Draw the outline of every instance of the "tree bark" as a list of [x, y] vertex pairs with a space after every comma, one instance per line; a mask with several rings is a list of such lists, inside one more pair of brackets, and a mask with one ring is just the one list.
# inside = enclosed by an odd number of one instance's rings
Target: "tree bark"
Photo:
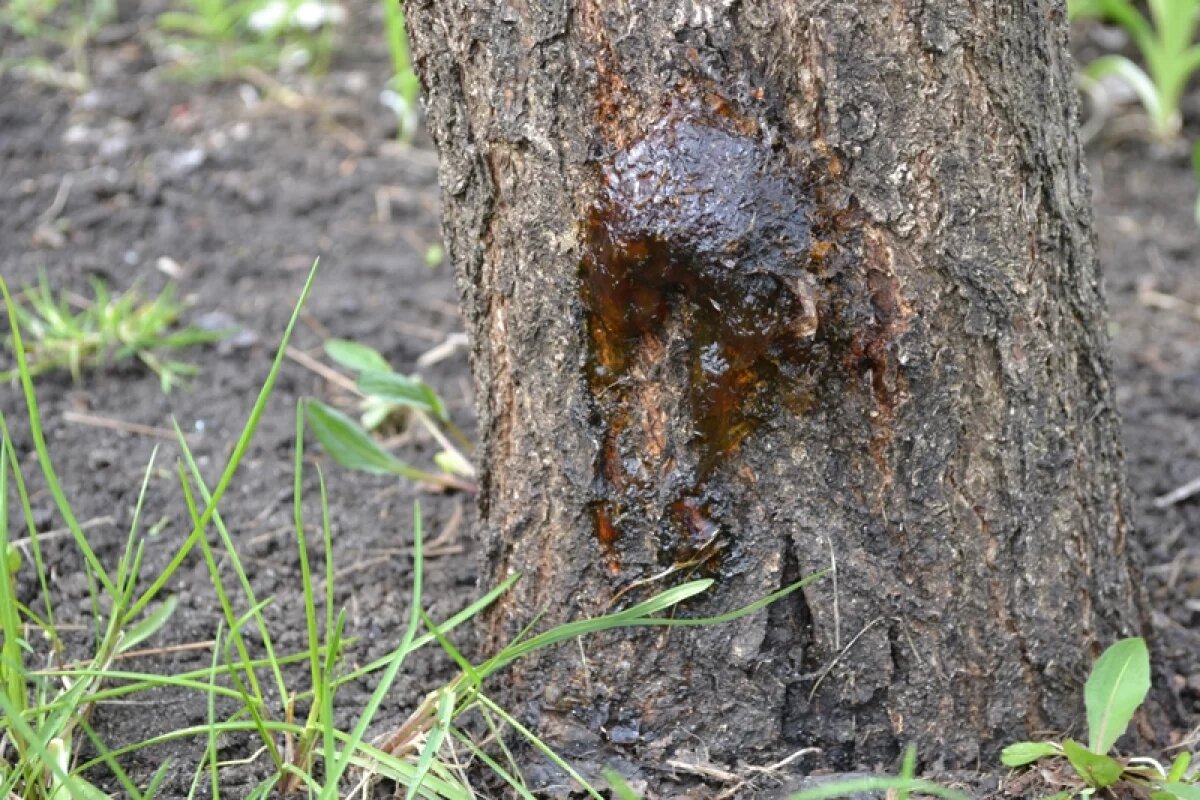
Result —
[[1128, 562], [1129, 523], [1087, 184], [1080, 158], [1064, 2], [1000, 0], [407, 0], [408, 23], [441, 165], [447, 247], [455, 264], [473, 350], [483, 471], [479, 507], [487, 585], [518, 571], [525, 576], [488, 617], [490, 641], [500, 644], [536, 617], [555, 622], [623, 607], [691, 577], [715, 577], [712, 591], [679, 613], [706, 615], [740, 606], [820, 569], [836, 572], [747, 621], [707, 629], [639, 630], [596, 637], [515, 667], [506, 685], [522, 716], [569, 756], [604, 753], [653, 762], [688, 751], [755, 761], [761, 750], [818, 746], [825, 765], [886, 764], [910, 741], [927, 757], [965, 766], [1032, 732], [1079, 727], [1086, 671], [1103, 646], [1146, 628], [1138, 587]]

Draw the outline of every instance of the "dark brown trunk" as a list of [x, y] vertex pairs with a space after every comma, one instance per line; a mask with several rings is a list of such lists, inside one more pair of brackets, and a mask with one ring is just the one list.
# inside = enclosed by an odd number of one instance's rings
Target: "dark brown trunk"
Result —
[[524, 716], [568, 755], [611, 751], [654, 762], [686, 750], [754, 761], [758, 750], [817, 745], [830, 765], [885, 763], [910, 741], [927, 757], [967, 765], [1015, 737], [1079, 724], [1088, 664], [1106, 643], [1144, 628], [1127, 559], [1129, 526], [1086, 181], [1082, 172], [1063, 2], [874, 0], [408, 0], [409, 24], [441, 163], [447, 245], [456, 265], [473, 349], [482, 441], [485, 582], [525, 574], [491, 617], [491, 639], [500, 643], [544, 610], [551, 621], [602, 613], [694, 576], [716, 577], [714, 590], [684, 613], [705, 615], [738, 606], [834, 564], [837, 573], [749, 620], [713, 629], [628, 632], [590, 639], [514, 668], [508, 685]]

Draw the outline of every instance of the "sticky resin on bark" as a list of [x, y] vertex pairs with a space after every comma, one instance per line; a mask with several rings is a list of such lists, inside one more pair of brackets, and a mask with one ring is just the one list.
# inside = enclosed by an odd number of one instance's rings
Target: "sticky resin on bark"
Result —
[[726, 466], [746, 438], [783, 403], [794, 410], [807, 408], [816, 382], [810, 364], [821, 345], [822, 257], [829, 250], [811, 183], [728, 107], [699, 103], [674, 108], [601, 166], [599, 195], [589, 210], [581, 272], [590, 348], [587, 376], [600, 443], [594, 510], [597, 536], [614, 574], [621, 569], [619, 552], [627, 523], [657, 526], [658, 566], [713, 564], [725, 547], [719, 510], [728, 495]]

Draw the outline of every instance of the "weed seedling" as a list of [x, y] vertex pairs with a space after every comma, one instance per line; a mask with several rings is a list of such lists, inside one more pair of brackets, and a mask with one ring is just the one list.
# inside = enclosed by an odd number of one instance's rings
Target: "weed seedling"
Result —
[[55, 63], [40, 54], [12, 60], [0, 57], [0, 74], [9, 68], [41, 81], [79, 91], [86, 91], [90, 84], [87, 47], [92, 38], [103, 27], [115, 18], [117, 9], [115, 0], [72, 0], [68, 3], [63, 0], [7, 0], [0, 7], [0, 29], [7, 28], [34, 44], [40, 50], [46, 49], [43, 45], [60, 48], [70, 55], [73, 65], [69, 70], [60, 69]]
[[[377, 474], [390, 474], [442, 487], [474, 491], [475, 470], [465, 454], [471, 450], [471, 443], [449, 417], [442, 398], [425, 381], [396, 372], [379, 352], [365, 345], [334, 338], [326, 343], [325, 352], [333, 361], [357, 374], [354, 389], [362, 399], [361, 425], [335, 408], [315, 400], [306, 402], [306, 416], [315, 436], [329, 454], [344, 467]], [[434, 458], [437, 472], [416, 468], [396, 458], [373, 439], [369, 432], [377, 430], [389, 419], [405, 414], [432, 435], [442, 449]]]
[[1110, 75], [1126, 83], [1136, 94], [1148, 115], [1153, 133], [1164, 141], [1175, 138], [1181, 130], [1180, 100], [1191, 77], [1200, 67], [1200, 45], [1195, 41], [1200, 5], [1199, 0], [1148, 0], [1149, 20], [1128, 0], [1070, 0], [1069, 11], [1071, 18], [1098, 18], [1117, 23], [1129, 33], [1147, 66], [1145, 70], [1128, 58], [1117, 53], [1100, 56], [1086, 67], [1085, 74], [1094, 81]]
[[1003, 750], [1001, 760], [1008, 767], [1021, 767], [1044, 760], [1058, 760], [1071, 768], [1077, 787], [1053, 795], [1054, 800], [1093, 796], [1098, 790], [1115, 789], [1124, 784], [1131, 789], [1136, 787], [1153, 800], [1200, 800], [1200, 789], [1194, 774], [1189, 777], [1190, 753], [1180, 753], [1168, 770], [1152, 758], [1119, 758], [1109, 755], [1118, 738], [1124, 734], [1134, 714], [1145, 698], [1150, 686], [1150, 665], [1147, 647], [1142, 638], [1129, 638], [1117, 642], [1108, 648], [1096, 662], [1085, 686], [1085, 700], [1089, 734], [1087, 746], [1073, 740], [1013, 743]]
[[[26, 332], [25, 352], [30, 375], [35, 377], [51, 370], [68, 370], [77, 382], [84, 367], [97, 367], [132, 358], [139, 360], [159, 376], [162, 390], [165, 394], [184, 377], [195, 375], [198, 370], [194, 365], [166, 357], [167, 352], [219, 340], [226, 334], [220, 331], [204, 331], [194, 327], [174, 328], [183, 307], [175, 300], [171, 285], [154, 298], [146, 299], [135, 289], [113, 297], [101, 281], [92, 281], [94, 300], [77, 312], [64, 297], [53, 295], [44, 274], [37, 286], [24, 290], [25, 304], [15, 303], [12, 310], [16, 320]], [[19, 375], [16, 369], [0, 372], [0, 381], [12, 380]], [[9, 336], [9, 348], [15, 349], [14, 337]]]

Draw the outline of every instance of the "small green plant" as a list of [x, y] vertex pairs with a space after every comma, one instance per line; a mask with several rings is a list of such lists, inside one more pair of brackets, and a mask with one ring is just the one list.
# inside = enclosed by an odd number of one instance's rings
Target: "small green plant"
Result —
[[[139, 360], [159, 376], [162, 392], [169, 392], [183, 377], [195, 375], [198, 371], [194, 365], [167, 357], [167, 352], [219, 340], [226, 334], [220, 331], [204, 331], [194, 327], [175, 327], [183, 306], [175, 300], [173, 288], [169, 284], [158, 296], [147, 299], [135, 288], [117, 296], [111, 295], [102, 281], [92, 281], [94, 299], [81, 310], [75, 310], [64, 296], [54, 296], [44, 274], [36, 287], [29, 287], [22, 293], [26, 302], [13, 305], [14, 317], [26, 331], [25, 353], [30, 374], [35, 377], [51, 370], [66, 370], [79, 382], [84, 367], [97, 367], [132, 358]], [[0, 372], [0, 381], [9, 381], [19, 376], [17, 368]], [[9, 348], [15, 350], [15, 338], [10, 333]]]
[[1044, 760], [1064, 761], [1071, 768], [1078, 783], [1077, 788], [1052, 795], [1057, 800], [1090, 796], [1100, 790], [1115, 788], [1127, 784], [1147, 792], [1152, 800], [1200, 800], [1200, 788], [1194, 775], [1189, 776], [1190, 753], [1180, 753], [1168, 770], [1152, 758], [1119, 758], [1109, 755], [1118, 738], [1124, 734], [1133, 716], [1144, 700], [1150, 687], [1150, 666], [1148, 650], [1142, 638], [1128, 638], [1115, 643], [1103, 653], [1094, 666], [1085, 686], [1085, 699], [1089, 736], [1086, 746], [1070, 738], [1059, 742], [1018, 742], [1005, 748], [1000, 759], [1008, 767], [1021, 767]]
[[1200, 4], [1197, 0], [1148, 0], [1149, 20], [1128, 0], [1071, 0], [1068, 6], [1071, 19], [1100, 18], [1119, 24], [1132, 38], [1146, 65], [1146, 70], [1119, 53], [1100, 56], [1085, 68], [1085, 75], [1094, 80], [1112, 76], [1126, 83], [1136, 94], [1148, 115], [1154, 135], [1165, 140], [1177, 138], [1181, 129], [1180, 101], [1190, 79], [1200, 66], [1200, 45], [1195, 42]]
[[116, 0], [7, 0], [0, 7], [0, 29], [7, 28], [36, 45], [48, 44], [61, 49], [70, 55], [73, 66], [67, 72], [61, 69], [43, 55], [33, 55], [11, 61], [0, 57], [0, 74], [9, 66], [34, 78], [79, 91], [86, 91], [90, 83], [87, 47], [93, 36], [116, 17]]
[[[336, 408], [315, 400], [306, 401], [306, 417], [317, 439], [335, 461], [347, 468], [378, 474], [390, 474], [442, 487], [474, 491], [475, 470], [466, 455], [472, 448], [471, 443], [449, 417], [443, 400], [428, 384], [414, 376], [406, 376], [396, 372], [379, 352], [363, 344], [334, 338], [325, 344], [326, 354], [338, 364], [356, 373], [355, 388], [362, 398], [361, 425]], [[379, 430], [386, 421], [401, 414], [406, 415], [432, 435], [442, 449], [433, 459], [438, 471], [420, 469], [398, 459], [376, 442], [368, 432]]]
[[332, 0], [172, 0], [173, 9], [158, 16], [158, 28], [162, 37], [163, 51], [175, 64], [173, 71], [177, 77], [193, 80], [220, 80], [246, 76], [254, 71], [305, 70], [318, 73], [326, 69], [332, 54], [334, 30], [345, 18], [344, 10]]
[[398, 125], [398, 138], [403, 142], [410, 142], [419, 127], [419, 106], [420, 82], [412, 66], [407, 38], [405, 18], [401, 0], [382, 0], [389, 51], [392, 57], [393, 75], [380, 98], [396, 114]]

